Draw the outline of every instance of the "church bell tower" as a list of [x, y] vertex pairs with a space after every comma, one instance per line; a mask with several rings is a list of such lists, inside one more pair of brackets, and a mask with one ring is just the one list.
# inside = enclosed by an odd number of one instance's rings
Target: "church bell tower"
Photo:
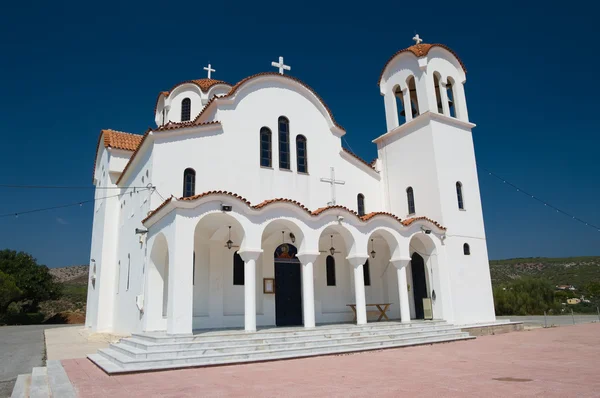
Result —
[[[465, 94], [466, 70], [462, 62], [450, 48], [441, 44], [424, 44], [417, 34], [415, 45], [399, 51], [388, 60], [380, 76], [379, 82], [380, 92], [384, 99], [387, 132], [373, 141], [377, 144], [382, 174], [384, 202], [387, 210], [403, 219], [424, 216], [436, 221], [448, 229], [443, 244], [449, 267], [453, 268], [454, 277], [459, 285], [465, 274], [478, 275], [479, 281], [489, 279], [489, 266], [472, 133], [475, 126], [469, 119]], [[491, 296], [491, 285], [483, 287], [481, 292], [473, 286], [463, 289], [470, 297]], [[455, 301], [469, 300], [467, 296], [454, 292], [455, 308], [463, 307]], [[483, 304], [482, 312], [493, 314], [493, 302]]]

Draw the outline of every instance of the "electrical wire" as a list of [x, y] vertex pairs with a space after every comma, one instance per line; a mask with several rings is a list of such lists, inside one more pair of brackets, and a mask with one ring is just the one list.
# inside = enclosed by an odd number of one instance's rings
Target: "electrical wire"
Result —
[[[108, 187], [86, 186], [64, 186], [42, 185], [27, 185], [5, 184], [0, 184], [0, 188], [8, 188], [31, 189], [94, 189], [98, 190], [103, 189], [124, 189], [121, 187]], [[126, 189], [139, 189], [146, 188], [148, 187], [129, 187]]]
[[[96, 198], [88, 200], [75, 202], [67, 204], [49, 207], [30, 210], [14, 212], [4, 214], [0, 214], [0, 218], [10, 217], [12, 216], [17, 217], [20, 215], [33, 213], [51, 210], [69, 207], [80, 205], [81, 206], [86, 203], [94, 202], [97, 200], [101, 200], [121, 196], [128, 192], [124, 192], [119, 194]], [[136, 191], [135, 193], [138, 193], [152, 188], [143, 188]]]
[[586, 221], [567, 212], [533, 195], [514, 184], [487, 169], [487, 168], [478, 165], [479, 168], [483, 170], [490, 175], [503, 182], [503, 183], [512, 187], [517, 191], [541, 203], [557, 212], [569, 217], [578, 222], [595, 229], [600, 233], [600, 226], [595, 225]]

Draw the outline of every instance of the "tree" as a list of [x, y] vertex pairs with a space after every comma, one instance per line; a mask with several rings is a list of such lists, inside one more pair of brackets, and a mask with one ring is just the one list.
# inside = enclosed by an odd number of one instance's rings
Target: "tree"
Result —
[[25, 312], [35, 311], [41, 301], [50, 300], [59, 298], [61, 292], [60, 285], [54, 281], [46, 266], [37, 264], [37, 261], [30, 255], [24, 252], [18, 252], [7, 249], [0, 251], [0, 271], [12, 277], [18, 289], [21, 289], [21, 300], [25, 300], [28, 304]]
[[18, 300], [22, 293], [22, 292], [17, 286], [13, 277], [1, 271], [0, 272], [0, 313], [4, 313], [11, 302]]
[[494, 288], [493, 293], [494, 293], [495, 309], [497, 315], [533, 315], [542, 314], [546, 311], [558, 311], [561, 305], [555, 297], [553, 286], [546, 281], [532, 278], [521, 278], [507, 284]]

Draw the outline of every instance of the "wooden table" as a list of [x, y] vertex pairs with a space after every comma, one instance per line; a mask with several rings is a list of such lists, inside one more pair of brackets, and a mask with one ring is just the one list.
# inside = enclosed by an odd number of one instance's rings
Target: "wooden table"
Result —
[[[379, 304], [366, 304], [366, 307], [376, 307], [377, 311], [373, 310], [371, 311], [367, 311], [367, 314], [371, 313], [372, 314], [377, 314], [380, 316], [377, 320], [378, 322], [382, 320], [382, 318], [384, 318], [389, 321], [389, 319], [386, 313], [392, 303], [383, 303]], [[353, 309], [354, 315], [354, 321], [358, 320], [357, 319], [356, 304], [348, 304], [346, 305]]]

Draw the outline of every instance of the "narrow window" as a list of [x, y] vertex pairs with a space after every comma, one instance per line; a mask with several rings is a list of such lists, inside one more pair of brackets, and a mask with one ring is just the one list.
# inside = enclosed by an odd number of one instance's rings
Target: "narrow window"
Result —
[[191, 101], [189, 98], [185, 98], [182, 100], [181, 107], [181, 122], [188, 121], [190, 120], [191, 116]]
[[193, 271], [193, 277], [192, 284], [195, 285], [195, 268], [196, 258], [196, 254], [194, 250], [193, 255], [193, 265], [192, 263]]
[[451, 118], [452, 117], [456, 117], [456, 109], [454, 99], [454, 83], [452, 79], [453, 78], [448, 77], [448, 82], [446, 88], [447, 92], [448, 104]]
[[443, 105], [441, 99], [440, 77], [438, 73], [436, 71], [433, 76], [434, 76], [434, 86], [436, 99], [437, 107], [437, 111], [439, 114], [443, 114]]
[[335, 264], [335, 260], [333, 256], [329, 255], [326, 259], [326, 272], [327, 286], [335, 286], [336, 284]]
[[406, 191], [407, 193], [408, 210], [408, 214], [415, 214], [415, 205], [413, 188], [412, 187], [408, 187]]
[[301, 173], [307, 173], [307, 142], [306, 138], [302, 135], [298, 135], [296, 138], [297, 163], [297, 171]]
[[394, 89], [394, 93], [396, 104], [396, 109], [398, 113], [398, 119], [399, 125], [404, 124], [406, 121], [405, 113], [404, 96], [401, 88], [397, 85]]
[[128, 263], [127, 274], [126, 291], [129, 291], [130, 283], [130, 254], [128, 254]]
[[358, 194], [357, 197], [357, 206], [358, 214], [359, 216], [363, 216], [365, 215], [364, 196], [363, 194]]
[[[416, 85], [414, 76], [411, 75], [407, 80], [407, 84], [409, 91], [409, 95], [411, 103], [411, 108], [412, 116], [413, 118], [421, 114], [420, 113], [420, 112], [418, 99]], [[405, 108], [406, 110], [406, 105]]]
[[261, 166], [266, 167], [272, 167], [272, 149], [271, 130], [266, 127], [262, 127], [260, 131], [260, 162]]
[[117, 280], [116, 289], [116, 293], [119, 294], [120, 287], [120, 283], [121, 265], [121, 261], [118, 261]]
[[463, 249], [464, 255], [468, 255], [472, 254], [470, 252], [470, 248], [469, 244], [466, 243], [463, 245]]
[[456, 191], [457, 195], [458, 207], [459, 209], [464, 210], [464, 206], [462, 190], [462, 185], [460, 182], [456, 182]]
[[370, 286], [371, 284], [370, 275], [370, 271], [369, 260], [367, 259], [368, 260], [364, 263], [363, 267], [364, 285], [366, 286]]
[[233, 260], [233, 284], [236, 285], [244, 285], [244, 262], [240, 255], [239, 255], [237, 251], [234, 253]]
[[279, 131], [279, 168], [290, 170], [290, 153], [289, 130], [289, 123], [288, 119], [284, 117], [280, 117], [278, 121]]
[[189, 168], [184, 171], [184, 180], [183, 193], [183, 197], [190, 197], [195, 195], [195, 177], [196, 175], [194, 169]]

